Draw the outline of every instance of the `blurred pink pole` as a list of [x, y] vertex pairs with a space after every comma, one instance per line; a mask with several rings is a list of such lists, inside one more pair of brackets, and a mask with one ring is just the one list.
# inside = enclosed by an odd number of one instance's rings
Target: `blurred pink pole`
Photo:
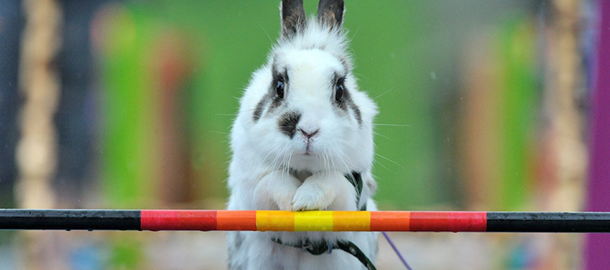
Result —
[[[592, 114], [593, 119], [592, 124], [591, 159], [589, 190], [588, 195], [587, 206], [589, 211], [610, 211], [610, 1], [606, 0], [599, 0], [600, 23], [599, 28], [599, 42], [597, 48], [597, 54], [595, 72], [595, 82], [592, 100], [593, 107]], [[587, 243], [585, 251], [585, 260], [587, 269], [607, 269], [610, 264], [610, 257], [608, 256], [610, 248], [610, 234], [589, 234], [587, 237]]]

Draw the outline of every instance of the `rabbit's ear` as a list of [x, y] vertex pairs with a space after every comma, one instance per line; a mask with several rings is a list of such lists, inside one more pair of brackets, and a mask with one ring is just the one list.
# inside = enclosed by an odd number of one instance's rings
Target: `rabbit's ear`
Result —
[[281, 16], [282, 36], [285, 38], [289, 38], [296, 34], [298, 29], [302, 29], [305, 24], [306, 18], [303, 6], [303, 0], [282, 0], [281, 7]]
[[344, 0], [320, 0], [318, 7], [318, 20], [324, 24], [333, 28], [340, 29], [343, 21], [344, 7]]

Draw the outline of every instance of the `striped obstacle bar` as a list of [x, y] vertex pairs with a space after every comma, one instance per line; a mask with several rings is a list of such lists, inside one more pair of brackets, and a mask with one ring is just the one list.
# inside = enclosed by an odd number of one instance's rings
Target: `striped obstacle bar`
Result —
[[79, 210], [57, 209], [50, 210], [34, 209], [0, 209], [0, 230], [132, 230], [151, 231], [174, 230], [225, 231], [407, 231], [448, 232], [565, 232], [578, 233], [597, 232], [606, 233], [610, 232], [610, 212], [511, 212], [425, 211], [305, 211], [301, 212], [275, 211], [191, 210]]

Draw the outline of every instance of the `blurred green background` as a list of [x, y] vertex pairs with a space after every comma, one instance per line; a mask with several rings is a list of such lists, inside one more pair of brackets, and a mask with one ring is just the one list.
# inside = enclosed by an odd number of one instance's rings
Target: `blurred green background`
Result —
[[[466, 47], [471, 28], [461, 29], [451, 22], [456, 19], [464, 27], [472, 27], [478, 23], [484, 23], [495, 30], [497, 54], [504, 54], [505, 62], [496, 64], [506, 69], [510, 82], [493, 89], [517, 100], [493, 111], [501, 128], [512, 128], [506, 138], [519, 137], [505, 143], [517, 145], [507, 147], [521, 153], [497, 152], [509, 160], [509, 164], [496, 166], [520, 172], [517, 177], [499, 172], [497, 177], [506, 180], [507, 197], [523, 198], [522, 181], [528, 181], [524, 171], [528, 139], [532, 139], [535, 113], [531, 108], [540, 105], [534, 63], [535, 37], [531, 29], [525, 34], [515, 32], [532, 26], [528, 16], [521, 14], [538, 5], [531, 3], [495, 3], [495, 16], [451, 9], [463, 8], [461, 4], [382, 1], [365, 1], [348, 5], [345, 23], [351, 41], [351, 50], [355, 58], [355, 71], [362, 89], [375, 99], [381, 109], [375, 130], [377, 153], [374, 173], [380, 185], [376, 198], [383, 206], [400, 209], [420, 209], [432, 205], [463, 206], [464, 193], [455, 167], [460, 153], [451, 156], [457, 146], [461, 105], [457, 99], [461, 97], [459, 51]], [[196, 181], [190, 181], [200, 196], [225, 196], [226, 165], [230, 159], [227, 138], [237, 107], [237, 102], [253, 71], [264, 63], [268, 52], [279, 32], [278, 4], [273, 1], [255, 2], [184, 1], [182, 5], [172, 1], [157, 1], [152, 4], [128, 3], [108, 19], [108, 29], [103, 38], [108, 50], [103, 53], [103, 80], [106, 86], [104, 109], [104, 122], [109, 123], [103, 143], [104, 180], [112, 182], [111, 195], [127, 199], [130, 206], [135, 194], [150, 195], [150, 180], [159, 180], [159, 164], [163, 163], [159, 150], [159, 131], [165, 128], [159, 119], [161, 99], [169, 98], [159, 89], [159, 73], [149, 66], [160, 57], [160, 47], [175, 42], [183, 64], [191, 68], [175, 99], [182, 117], [189, 168]], [[526, 55], [510, 55], [510, 42], [519, 44]], [[306, 2], [306, 10], [315, 11], [316, 2]], [[508, 119], [513, 112], [521, 112], [521, 119]], [[507, 202], [502, 207], [517, 206], [518, 202]], [[511, 126], [513, 121], [519, 121], [519, 126]]]

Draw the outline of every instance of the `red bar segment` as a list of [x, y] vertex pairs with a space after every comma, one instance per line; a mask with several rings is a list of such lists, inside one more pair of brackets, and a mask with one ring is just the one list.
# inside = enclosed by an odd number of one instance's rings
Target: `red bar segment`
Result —
[[435, 231], [442, 232], [440, 231], [462, 232], [467, 231], [476, 232], [474, 231], [482, 232], [486, 232], [486, 212], [411, 212], [410, 220], [411, 224], [410, 231]]
[[152, 231], [165, 230], [199, 230], [203, 231], [216, 230], [217, 211], [213, 210], [141, 210], [141, 230], [148, 230]]

